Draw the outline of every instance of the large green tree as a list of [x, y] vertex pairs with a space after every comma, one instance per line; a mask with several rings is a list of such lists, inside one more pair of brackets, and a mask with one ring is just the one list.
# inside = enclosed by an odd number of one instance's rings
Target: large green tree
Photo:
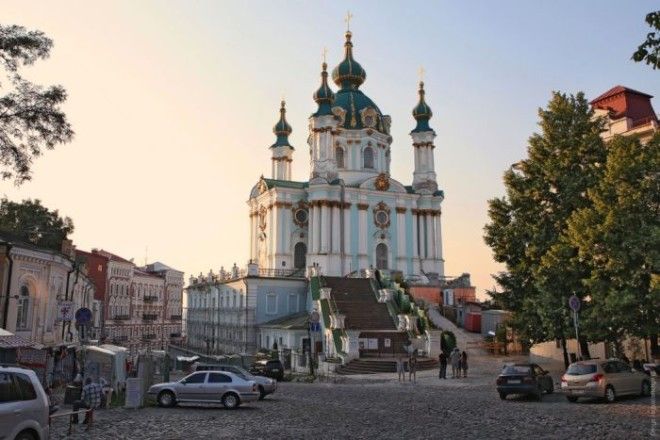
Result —
[[646, 40], [639, 45], [637, 50], [633, 53], [632, 58], [635, 62], [643, 62], [649, 65], [654, 69], [660, 68], [660, 11], [654, 11], [646, 15], [645, 22], [654, 30], [647, 34]]
[[568, 223], [570, 241], [579, 251], [579, 258], [589, 264], [590, 274], [585, 283], [590, 291], [590, 302], [595, 314], [608, 319], [593, 320], [593, 335], [599, 339], [612, 342], [620, 349], [621, 338], [626, 334], [650, 339], [653, 355], [659, 355], [657, 341], [660, 322], [660, 135], [656, 135], [649, 143], [643, 144], [635, 137], [616, 137], [608, 146], [608, 155], [604, 176], [596, 186], [587, 192], [592, 204], [575, 212]]
[[566, 300], [573, 294], [584, 297], [586, 292], [581, 280], [587, 270], [577, 257], [577, 249], [566, 239], [567, 221], [573, 211], [588, 206], [587, 190], [595, 184], [601, 175], [606, 153], [600, 134], [603, 126], [602, 120], [593, 117], [593, 113], [583, 94], [569, 95], [554, 92], [547, 108], [539, 110], [540, 133], [533, 134], [529, 140], [528, 157], [512, 166], [504, 175], [506, 196], [488, 201], [490, 222], [485, 226], [485, 241], [492, 248], [495, 260], [506, 264], [506, 271], [494, 276], [502, 289], [491, 294], [498, 305], [513, 311], [512, 323], [520, 335], [531, 342], [539, 342], [557, 338], [563, 342], [565, 362], [568, 362], [565, 342], [566, 336], [571, 334], [571, 322]]
[[45, 149], [52, 149], [58, 144], [69, 142], [73, 136], [73, 131], [60, 105], [66, 101], [66, 90], [60, 85], [45, 87], [34, 84], [24, 78], [20, 73], [20, 68], [33, 64], [36, 60], [48, 58], [52, 45], [52, 40], [39, 31], [29, 31], [23, 27], [14, 25], [6, 26], [0, 24], [0, 69], [4, 74], [4, 80], [0, 79], [0, 88], [5, 95], [0, 95], [0, 174], [3, 179], [13, 179], [16, 185], [30, 179], [33, 159], [41, 155]]
[[3, 198], [0, 202], [0, 231], [8, 233], [24, 241], [40, 246], [60, 251], [62, 242], [75, 229], [72, 220], [68, 217], [61, 217], [57, 210], [51, 211], [42, 205], [39, 200], [25, 200], [21, 203], [13, 202]]

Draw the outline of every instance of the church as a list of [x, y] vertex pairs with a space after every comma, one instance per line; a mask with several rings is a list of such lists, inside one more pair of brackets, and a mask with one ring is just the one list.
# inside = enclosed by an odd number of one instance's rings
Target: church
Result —
[[305, 269], [310, 266], [318, 267], [324, 275], [342, 276], [368, 268], [397, 271], [405, 275], [430, 275], [440, 277], [445, 274], [442, 250], [441, 208], [444, 193], [438, 189], [434, 164], [435, 132], [429, 125], [433, 113], [425, 100], [424, 82], [419, 83], [419, 100], [413, 111], [410, 151], [414, 156], [414, 171], [411, 184], [405, 185], [390, 175], [392, 137], [390, 133], [391, 119], [359, 88], [366, 81], [366, 71], [354, 57], [351, 31], [346, 31], [344, 59], [333, 69], [331, 76], [338, 89], [335, 93], [329, 84], [326, 62], [322, 66], [320, 87], [312, 94], [318, 108], [309, 118], [309, 143], [310, 162], [309, 181], [292, 181], [291, 166], [296, 148], [288, 141], [293, 127], [287, 122], [285, 103], [281, 103], [279, 120], [273, 128], [276, 138], [270, 149], [272, 156], [272, 173], [270, 178], [262, 177], [252, 189], [248, 203], [250, 220], [250, 259], [262, 268], [284, 271]]
[[[354, 57], [352, 32], [346, 31], [343, 60], [329, 73], [325, 61], [322, 65], [319, 88], [313, 93], [315, 109], [308, 119], [309, 177], [306, 181], [292, 180], [292, 160], [301, 160], [289, 139], [293, 129], [287, 118], [285, 102], [280, 103], [279, 117], [273, 129], [276, 141], [270, 146], [272, 169], [270, 177], [261, 177], [251, 190], [248, 202], [250, 225], [250, 260], [245, 270], [235, 265], [231, 270], [192, 277], [188, 287], [187, 344], [189, 349], [209, 354], [248, 353], [275, 348], [299, 356], [284, 363], [299, 366], [305, 362], [305, 352], [341, 360], [343, 365], [362, 357], [398, 356], [413, 345], [429, 355], [439, 349], [439, 341], [429, 330], [422, 312], [393, 279], [403, 279], [417, 283], [440, 282], [445, 279], [442, 246], [441, 209], [444, 194], [438, 187], [434, 165], [435, 133], [430, 124], [432, 112], [425, 98], [424, 82], [420, 82], [417, 101], [411, 96], [412, 109], [410, 151], [414, 156], [414, 172], [403, 183], [391, 176], [392, 147], [391, 120], [361, 88], [366, 79], [366, 71]], [[309, 325], [310, 316], [316, 316], [319, 322]], [[329, 83], [330, 74], [336, 90]]]

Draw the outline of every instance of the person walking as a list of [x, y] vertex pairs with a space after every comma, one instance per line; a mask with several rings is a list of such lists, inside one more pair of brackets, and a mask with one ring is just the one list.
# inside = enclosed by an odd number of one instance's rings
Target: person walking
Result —
[[399, 356], [397, 360], [396, 361], [396, 368], [398, 376], [398, 381], [400, 382], [405, 381], [405, 375], [404, 360], [402, 356]]
[[[72, 415], [74, 425], [78, 423], [78, 410], [82, 408], [89, 409], [96, 409], [100, 407], [103, 393], [101, 386], [97, 383], [93, 382], [92, 378], [87, 377], [84, 382], [85, 384], [82, 389], [81, 398], [73, 402], [73, 412], [76, 413]], [[87, 424], [89, 420], [90, 415], [89, 411], [86, 411], [83, 424]]]
[[[462, 351], [461, 356], [461, 368], [463, 373], [463, 377], [467, 379], [468, 363], [468, 356], [466, 352], [467, 351]], [[460, 376], [460, 371], [459, 374]]]
[[460, 359], [461, 357], [459, 349], [456, 346], [452, 351], [450, 355], [450, 360], [452, 368], [452, 378], [459, 378], [460, 376]]
[[446, 379], [447, 361], [447, 356], [444, 351], [441, 351], [438, 358], [439, 362], [439, 379]]
[[417, 361], [416, 357], [412, 356], [409, 361], [409, 381], [411, 381], [416, 384], [416, 375]]

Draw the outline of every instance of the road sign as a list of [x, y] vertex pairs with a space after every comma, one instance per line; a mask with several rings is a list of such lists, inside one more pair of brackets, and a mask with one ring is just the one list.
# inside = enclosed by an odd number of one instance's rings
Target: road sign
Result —
[[579, 311], [580, 309], [581, 304], [580, 300], [576, 295], [572, 295], [569, 299], [569, 307], [575, 312]]
[[74, 305], [72, 301], [60, 301], [58, 304], [58, 310], [57, 321], [63, 321], [68, 322], [73, 320], [74, 316], [73, 309], [74, 311]]
[[83, 307], [78, 309], [75, 314], [75, 318], [77, 323], [79, 324], [83, 324], [88, 323], [92, 320], [92, 313], [90, 309], [86, 308]]

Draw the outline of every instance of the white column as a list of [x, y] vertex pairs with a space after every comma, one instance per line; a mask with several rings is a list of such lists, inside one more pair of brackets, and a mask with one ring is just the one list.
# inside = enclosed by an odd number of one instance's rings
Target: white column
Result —
[[367, 209], [362, 209], [358, 206], [359, 212], [359, 255], [367, 255]]
[[405, 210], [399, 210], [399, 208], [396, 208], [397, 226], [397, 257], [404, 258], [406, 254], [405, 244]]
[[320, 246], [319, 242], [320, 236], [320, 208], [317, 204], [313, 204], [311, 208], [312, 214], [308, 232], [311, 237], [312, 252], [311, 253], [315, 254], [319, 253]]
[[436, 242], [436, 259], [442, 260], [443, 258], [442, 238], [441, 217], [441, 212], [442, 211], [438, 210], [438, 214], [434, 217], [436, 225], [435, 232], [436, 230], [435, 244]]
[[332, 252], [338, 254], [340, 253], [341, 242], [341, 238], [340, 209], [338, 205], [331, 206], [332, 218]]
[[412, 214], [412, 229], [413, 251], [413, 258], [419, 258], [419, 246], [418, 223], [418, 217], [417, 213], [413, 209]]
[[277, 252], [276, 248], [278, 239], [278, 213], [279, 209], [273, 204], [269, 211], [271, 220], [270, 223], [270, 245], [268, 253], [268, 267], [273, 268], [277, 267], [276, 262], [276, 257], [275, 256]]
[[281, 245], [282, 253], [285, 254], [290, 255], [292, 251], [291, 246], [291, 235], [292, 215], [291, 206], [287, 206], [283, 208], [282, 216], [283, 220], [281, 230], [282, 230], [281, 234], [282, 246]]
[[434, 172], [435, 170], [434, 160], [433, 153], [433, 146], [429, 146], [428, 148], [429, 162], [429, 171], [430, 171]]
[[250, 259], [256, 259], [256, 243], [257, 239], [256, 232], [256, 216], [250, 211]]
[[424, 214], [424, 218], [426, 225], [425, 234], [426, 232], [426, 240], [427, 246], [425, 256], [428, 260], [433, 257], [433, 235], [432, 230], [433, 232], [432, 216], [428, 213]]
[[321, 207], [321, 253], [329, 253], [330, 221], [329, 208], [325, 202]]
[[351, 233], [352, 229], [351, 224], [351, 211], [350, 206], [346, 206], [343, 208], [344, 216], [344, 230], [343, 228], [344, 236], [344, 252], [348, 259], [352, 255], [351, 244]]

